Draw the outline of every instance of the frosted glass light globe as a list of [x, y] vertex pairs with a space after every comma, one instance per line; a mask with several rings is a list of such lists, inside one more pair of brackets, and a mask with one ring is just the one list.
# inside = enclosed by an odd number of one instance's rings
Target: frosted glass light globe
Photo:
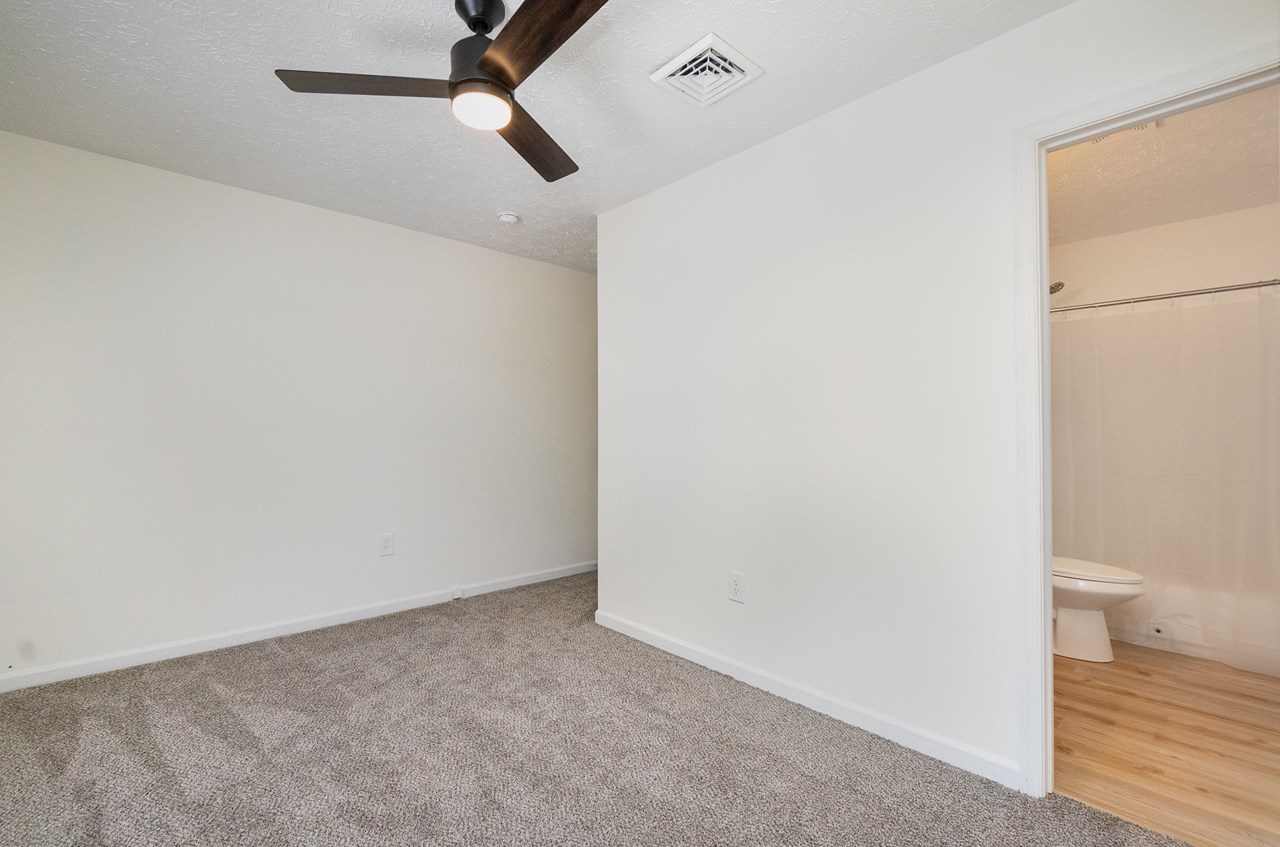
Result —
[[466, 91], [457, 94], [451, 99], [452, 110], [457, 120], [470, 127], [482, 130], [496, 130], [504, 127], [511, 121], [512, 111], [511, 104], [499, 96], [483, 91]]

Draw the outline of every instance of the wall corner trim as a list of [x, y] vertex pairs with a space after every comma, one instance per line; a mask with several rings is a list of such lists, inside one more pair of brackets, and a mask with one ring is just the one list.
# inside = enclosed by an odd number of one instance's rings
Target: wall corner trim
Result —
[[725, 656], [699, 647], [598, 609], [594, 619], [600, 625], [778, 696], [837, 719], [934, 758], [1017, 790], [1026, 792], [1023, 776], [1016, 762], [996, 756], [967, 744], [856, 705]]
[[0, 693], [67, 680], [278, 637], [381, 616], [447, 602], [457, 598], [474, 596], [593, 571], [598, 565], [595, 561], [562, 566], [373, 604], [364, 605], [204, 636], [0, 674]]

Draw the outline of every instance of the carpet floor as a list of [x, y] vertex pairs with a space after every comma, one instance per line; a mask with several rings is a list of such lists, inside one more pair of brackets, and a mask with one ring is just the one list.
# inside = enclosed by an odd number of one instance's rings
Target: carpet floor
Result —
[[595, 625], [595, 575], [589, 574], [0, 696], [0, 845], [19, 847], [54, 845], [319, 845], [505, 845], [769, 845], [1087, 845], [1167, 847], [1175, 842], [1063, 797], [1030, 798]]

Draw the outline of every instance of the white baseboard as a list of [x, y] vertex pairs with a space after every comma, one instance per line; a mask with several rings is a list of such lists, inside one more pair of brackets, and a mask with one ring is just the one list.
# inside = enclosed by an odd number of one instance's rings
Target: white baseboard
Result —
[[181, 656], [194, 654], [375, 617], [446, 602], [461, 597], [472, 596], [591, 571], [597, 567], [595, 561], [553, 568], [455, 588], [292, 619], [205, 636], [4, 673], [0, 675], [0, 693], [126, 668]]
[[1113, 640], [1223, 663], [1238, 669], [1270, 676], [1280, 676], [1280, 648], [1255, 642], [1243, 641], [1236, 642], [1230, 652], [1215, 650], [1199, 641], [1176, 638], [1177, 627], [1165, 623], [1166, 631], [1172, 629], [1173, 635], [1162, 637], [1149, 634], [1156, 622], [1146, 621], [1136, 624], [1130, 621], [1113, 622], [1108, 620], [1109, 631]]
[[1022, 774], [1016, 762], [996, 756], [972, 746], [831, 696], [714, 652], [706, 650], [603, 611], [596, 611], [595, 621], [603, 626], [786, 699], [835, 718], [932, 757], [1020, 791], [1024, 790]]
[[455, 596], [460, 597], [470, 597], [558, 578], [594, 571], [598, 568], [596, 562], [588, 562], [545, 570], [459, 587]]

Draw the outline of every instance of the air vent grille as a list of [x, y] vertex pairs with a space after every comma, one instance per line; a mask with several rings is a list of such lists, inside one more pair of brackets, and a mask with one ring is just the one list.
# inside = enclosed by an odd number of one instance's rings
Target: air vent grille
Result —
[[650, 76], [653, 82], [672, 91], [688, 101], [701, 106], [710, 105], [759, 76], [763, 72], [760, 68], [713, 33], [702, 39]]

